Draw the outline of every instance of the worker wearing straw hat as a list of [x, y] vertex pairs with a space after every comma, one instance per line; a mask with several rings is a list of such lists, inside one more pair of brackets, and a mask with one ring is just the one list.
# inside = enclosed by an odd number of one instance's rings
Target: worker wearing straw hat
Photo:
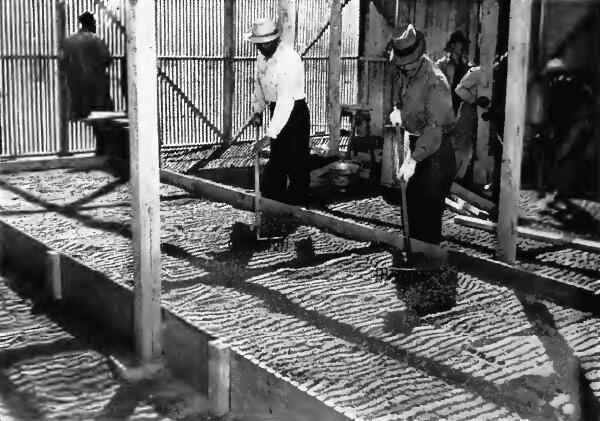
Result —
[[422, 33], [409, 24], [405, 31], [393, 38], [391, 44], [390, 59], [397, 71], [397, 79], [400, 86], [398, 97], [393, 101], [399, 105], [390, 116], [392, 124], [401, 124], [411, 135], [411, 153], [406, 158], [398, 171], [397, 176], [407, 182], [406, 192], [411, 241], [411, 245], [415, 255], [423, 257], [422, 261], [431, 266], [445, 266], [446, 255], [440, 247], [441, 237], [442, 216], [445, 206], [445, 198], [449, 193], [455, 174], [456, 164], [451, 135], [455, 123], [450, 88], [445, 76], [426, 54], [426, 42]]
[[309, 196], [310, 177], [308, 162], [310, 152], [309, 145], [310, 123], [309, 110], [305, 99], [304, 66], [300, 56], [294, 49], [281, 41], [280, 36], [281, 32], [276, 23], [268, 18], [261, 18], [254, 22], [250, 33], [246, 34], [246, 40], [256, 45], [259, 52], [256, 61], [254, 91], [252, 97], [252, 105], [255, 116], [253, 124], [262, 125], [262, 114], [268, 102], [272, 116], [266, 130], [265, 136], [254, 144], [253, 152], [257, 153], [270, 142], [270, 157], [265, 169], [264, 195], [273, 199], [290, 204], [298, 205], [307, 203]]

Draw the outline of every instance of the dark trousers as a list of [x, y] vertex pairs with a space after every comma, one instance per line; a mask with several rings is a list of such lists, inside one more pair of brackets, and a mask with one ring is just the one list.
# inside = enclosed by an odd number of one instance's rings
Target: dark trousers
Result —
[[[410, 178], [406, 188], [407, 203], [410, 237], [432, 244], [440, 244], [442, 235], [442, 218], [445, 207], [445, 199], [450, 192], [456, 169], [456, 163], [454, 149], [452, 143], [451, 135], [445, 133], [441, 144], [437, 151], [420, 162], [416, 166], [414, 175]], [[414, 149], [414, 143], [418, 137], [411, 135], [411, 150]]]
[[[310, 178], [310, 172], [308, 164], [310, 152], [309, 144], [310, 126], [309, 111], [305, 100], [296, 100], [289, 119], [277, 138], [272, 141], [269, 160], [265, 167], [262, 192], [264, 196], [278, 201], [294, 205], [306, 204], [309, 198]], [[270, 108], [272, 114], [276, 104], [271, 103]]]

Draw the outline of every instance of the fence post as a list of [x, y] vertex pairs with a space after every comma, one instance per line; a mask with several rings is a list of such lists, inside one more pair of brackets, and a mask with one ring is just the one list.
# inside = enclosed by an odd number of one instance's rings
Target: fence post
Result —
[[224, 142], [229, 146], [232, 142], [233, 118], [233, 103], [235, 83], [234, 78], [235, 33], [235, 0], [225, 0], [223, 12], [224, 13], [223, 50], [224, 54], [223, 107], [223, 126], [222, 135]]
[[329, 113], [329, 154], [338, 153], [340, 141], [340, 122], [341, 116], [340, 93], [340, 76], [342, 71], [341, 48], [342, 14], [341, 0], [331, 0], [329, 56], [329, 68], [327, 104]]
[[297, 18], [296, 13], [296, 0], [278, 0], [278, 10], [279, 24], [282, 30], [281, 41], [292, 47], [295, 47], [296, 31], [296, 22]]
[[[58, 116], [57, 123], [58, 138], [59, 146], [58, 155], [69, 155], [69, 124], [68, 115], [67, 92], [66, 80], [64, 72], [59, 65], [57, 75], [58, 76], [57, 93]], [[56, 50], [60, 57], [66, 35], [66, 6], [64, 0], [56, 0], [56, 18], [55, 22], [56, 44]]]

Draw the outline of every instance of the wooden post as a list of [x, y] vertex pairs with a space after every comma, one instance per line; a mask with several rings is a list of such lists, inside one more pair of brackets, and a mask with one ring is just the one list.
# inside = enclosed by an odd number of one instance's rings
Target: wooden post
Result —
[[223, 343], [219, 340], [208, 341], [208, 399], [210, 412], [216, 416], [222, 416], [230, 411], [230, 370], [231, 352], [229, 346]]
[[[368, 28], [368, 18], [370, 10], [370, 0], [360, 0], [359, 8], [358, 49], [358, 54], [359, 58], [364, 58], [366, 50], [365, 47], [366, 35]], [[359, 59], [358, 63], [357, 84], [358, 88], [357, 97], [357, 103], [363, 106], [368, 96], [368, 71], [369, 63], [368, 61]]]
[[224, 57], [223, 90], [223, 128], [222, 133], [223, 141], [229, 146], [232, 141], [233, 119], [233, 103], [235, 83], [234, 78], [235, 33], [235, 0], [225, 0], [223, 11], [224, 16], [223, 45]]
[[47, 251], [47, 271], [46, 286], [53, 299], [58, 301], [62, 300], [62, 288], [61, 265], [60, 261], [61, 259], [60, 253], [53, 250]]
[[504, 138], [498, 225], [499, 257], [509, 263], [514, 263], [516, 259], [517, 239], [517, 229], [519, 213], [522, 150], [525, 125], [525, 117], [527, 90], [531, 12], [532, 0], [511, 0], [510, 11], [508, 58], [507, 85]]
[[137, 0], [127, 0], [128, 105], [130, 122], [130, 164], [132, 200], [132, 228], [134, 275], [134, 328], [137, 353], [143, 362], [149, 362], [161, 356], [160, 332], [161, 322], [160, 237], [159, 190], [159, 167], [158, 144], [156, 51], [155, 8]]
[[281, 41], [292, 47], [295, 47], [296, 31], [296, 0], [279, 0], [278, 5], [278, 10], [279, 24], [282, 30]]
[[332, 154], [338, 153], [340, 141], [340, 121], [341, 117], [340, 94], [340, 76], [342, 71], [341, 48], [342, 16], [341, 0], [331, 0], [330, 28], [329, 57], [328, 92], [327, 98], [329, 115], [329, 133], [330, 137], [329, 144], [329, 153]]
[[[66, 77], [64, 72], [59, 66], [57, 74], [58, 78], [57, 88], [57, 102], [58, 108], [57, 129], [59, 148], [58, 155], [69, 155], [69, 126]], [[56, 48], [60, 55], [66, 36], [66, 6], [64, 0], [57, 0], [56, 5], [55, 31], [56, 37]]]
[[[600, 72], [596, 72], [595, 96], [596, 100], [596, 106], [595, 113], [596, 117], [594, 127], [595, 125], [596, 164], [596, 199], [600, 202]], [[596, 32], [594, 49], [595, 59], [594, 63], [600, 62], [600, 27], [596, 24]], [[596, 4], [595, 9], [596, 23], [600, 18], [600, 5]]]
[[[492, 100], [493, 66], [497, 43], [498, 26], [499, 6], [497, 0], [484, 0], [482, 5], [481, 14], [480, 55], [481, 77], [481, 84], [478, 89], [478, 96], [484, 96]], [[477, 106], [478, 121], [477, 130], [476, 159], [474, 163], [473, 173], [474, 181], [479, 184], [484, 185], [488, 183], [492, 173], [494, 160], [489, 154], [490, 126], [489, 121], [484, 121], [481, 116], [486, 111], [482, 108]]]

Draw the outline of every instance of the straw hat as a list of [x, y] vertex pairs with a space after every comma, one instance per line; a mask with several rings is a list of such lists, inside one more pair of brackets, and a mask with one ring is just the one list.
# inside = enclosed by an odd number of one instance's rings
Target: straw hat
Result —
[[281, 32], [276, 23], [272, 19], [268, 18], [260, 18], [253, 23], [251, 30], [251, 32], [245, 34], [244, 37], [245, 40], [256, 44], [269, 42], [276, 39], [280, 37]]
[[419, 31], [416, 31], [412, 24], [409, 24], [405, 31], [399, 36], [392, 38], [392, 56], [397, 64], [401, 65], [408, 64], [417, 60], [425, 54], [426, 46], [425, 38], [423, 33]]

